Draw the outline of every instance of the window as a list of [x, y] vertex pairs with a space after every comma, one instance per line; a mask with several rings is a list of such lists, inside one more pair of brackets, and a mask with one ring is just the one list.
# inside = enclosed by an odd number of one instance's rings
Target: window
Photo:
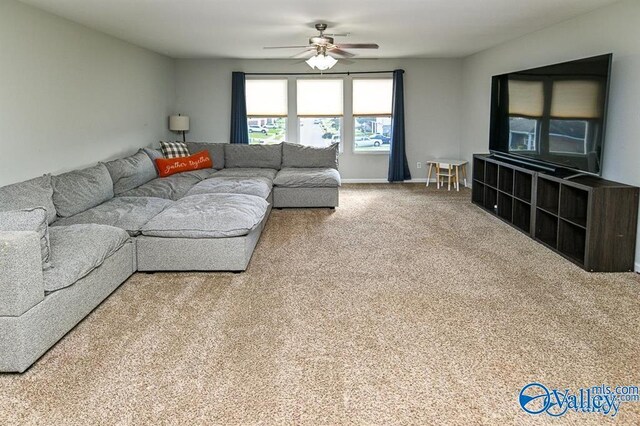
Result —
[[588, 122], [583, 120], [568, 120], [550, 119], [549, 142], [549, 152], [563, 154], [587, 154], [588, 130]]
[[553, 94], [551, 100], [549, 130], [549, 152], [556, 154], [574, 154], [583, 155], [592, 150], [593, 141], [594, 125], [603, 114], [600, 108], [601, 84], [594, 80], [562, 80], [553, 82]]
[[538, 139], [539, 134], [540, 120], [543, 116], [544, 104], [544, 84], [542, 81], [530, 80], [509, 80], [508, 84], [509, 102], [509, 151], [525, 153], [528, 152], [537, 152], [539, 148]]
[[287, 79], [278, 79], [260, 80], [248, 79], [246, 82], [246, 97], [249, 139], [249, 144], [266, 144], [279, 143], [286, 140], [288, 107], [287, 84]]
[[509, 116], [509, 151], [514, 152], [519, 152], [536, 151], [536, 147], [539, 121], [535, 119], [522, 117], [517, 117]]
[[391, 130], [392, 97], [393, 85], [392, 79], [353, 79], [353, 105], [354, 127], [354, 152], [379, 152], [388, 153], [390, 148]]
[[341, 142], [343, 107], [343, 79], [298, 79], [297, 84], [297, 110], [299, 130], [299, 143], [306, 146], [325, 147], [336, 142]]

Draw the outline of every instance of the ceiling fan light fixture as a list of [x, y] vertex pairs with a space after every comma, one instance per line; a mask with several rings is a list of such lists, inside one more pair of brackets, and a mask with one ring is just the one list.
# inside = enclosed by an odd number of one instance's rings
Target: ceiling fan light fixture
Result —
[[332, 68], [338, 61], [331, 56], [324, 54], [317, 54], [309, 59], [305, 62], [313, 69], [317, 69], [323, 71]]

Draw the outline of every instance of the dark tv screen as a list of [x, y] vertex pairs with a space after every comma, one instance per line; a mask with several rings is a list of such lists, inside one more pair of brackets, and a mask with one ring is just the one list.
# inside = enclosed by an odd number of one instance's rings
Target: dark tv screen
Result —
[[495, 76], [492, 80], [490, 136], [490, 151], [520, 158], [539, 165], [547, 165], [600, 175], [604, 139], [609, 79], [612, 54], [598, 56]]

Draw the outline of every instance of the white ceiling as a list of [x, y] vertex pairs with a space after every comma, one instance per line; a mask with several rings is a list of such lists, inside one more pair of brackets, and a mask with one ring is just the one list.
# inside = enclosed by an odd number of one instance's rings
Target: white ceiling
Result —
[[298, 0], [21, 0], [26, 3], [151, 50], [178, 58], [287, 58], [298, 50], [263, 50], [263, 46], [306, 44], [308, 37], [317, 34], [312, 24], [326, 21], [330, 26], [327, 32], [348, 32], [351, 36], [337, 40], [349, 43], [373, 42], [381, 45], [378, 51], [361, 50], [353, 52], [362, 58], [435, 57], [459, 57], [468, 55], [615, 2], [617, 0], [324, 0], [320, 1]]

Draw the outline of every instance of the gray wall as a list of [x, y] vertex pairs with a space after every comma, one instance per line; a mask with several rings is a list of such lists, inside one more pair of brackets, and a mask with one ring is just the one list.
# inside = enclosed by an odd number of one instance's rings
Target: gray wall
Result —
[[[425, 161], [430, 156], [457, 156], [459, 152], [461, 96], [461, 60], [441, 59], [397, 59], [393, 60], [354, 60], [352, 64], [343, 66], [339, 63], [331, 71], [356, 71], [405, 69], [405, 100], [407, 156], [413, 179], [426, 178], [425, 168], [417, 169], [416, 163]], [[229, 139], [231, 93], [231, 71], [260, 72], [309, 72], [310, 68], [304, 63], [298, 63], [294, 60], [237, 60], [215, 59], [207, 60], [196, 59], [192, 60], [177, 60], [176, 110], [191, 117], [191, 129], [187, 136], [189, 140], [225, 142]], [[388, 154], [353, 154], [352, 147], [353, 123], [344, 120], [345, 139], [344, 152], [340, 158], [340, 171], [345, 180], [386, 180], [388, 165]], [[350, 77], [345, 80], [345, 113], [351, 109]]]
[[175, 94], [175, 60], [148, 51], [47, 13], [11, 0], [1, 0], [0, 5], [0, 145], [3, 158], [0, 168], [0, 185], [9, 184], [49, 172], [56, 173], [93, 164], [98, 161], [134, 152], [138, 147], [145, 146], [167, 136], [167, 116], [171, 113]]
[[[473, 153], [486, 152], [488, 148], [490, 93], [490, 77], [495, 74], [611, 52], [614, 54], [609, 101], [608, 120], [604, 154], [603, 177], [634, 185], [640, 185], [640, 42], [640, 1], [630, 0], [613, 5], [520, 38], [466, 58], [463, 63], [464, 131], [460, 147], [460, 154], [469, 160]], [[636, 249], [636, 270], [640, 270], [640, 250]], [[640, 247], [640, 228], [637, 247]]]

